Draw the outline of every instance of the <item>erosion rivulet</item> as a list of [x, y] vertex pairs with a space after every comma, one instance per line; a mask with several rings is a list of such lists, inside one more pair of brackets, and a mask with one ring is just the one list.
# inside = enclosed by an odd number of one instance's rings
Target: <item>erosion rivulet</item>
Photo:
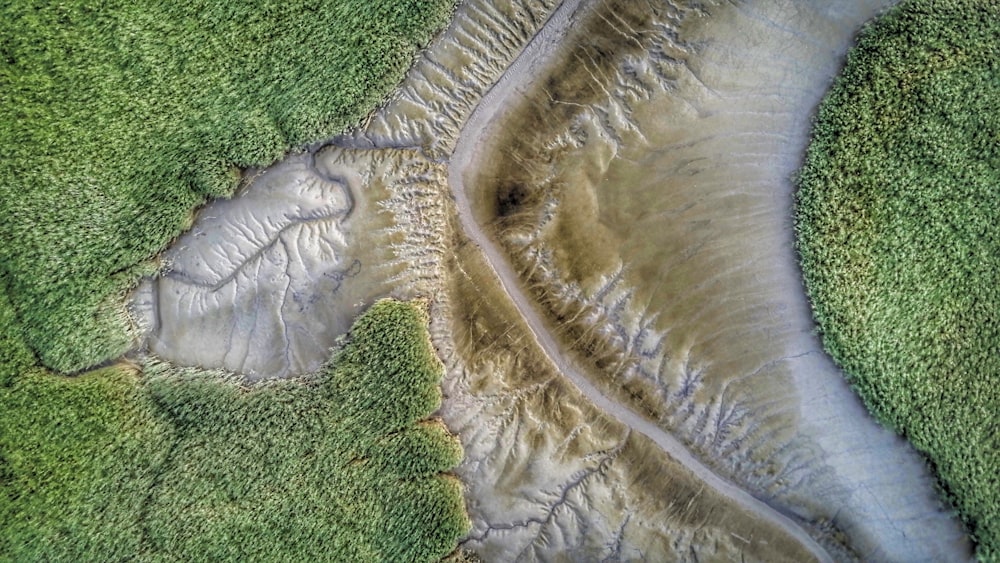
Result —
[[509, 97], [507, 114], [486, 133], [491, 143], [479, 161], [479, 177], [468, 187], [481, 221], [492, 230], [569, 351], [590, 365], [593, 379], [685, 441], [705, 462], [774, 507], [798, 518], [819, 537], [837, 529], [862, 558], [966, 558], [968, 545], [960, 526], [937, 498], [921, 460], [900, 439], [873, 423], [817, 343], [795, 262], [791, 224], [791, 182], [808, 138], [810, 117], [859, 27], [889, 3], [842, 4], [762, 2], [685, 6], [597, 3], [588, 28], [580, 31], [531, 83]]
[[143, 338], [140, 347], [181, 365], [222, 368], [256, 379], [312, 372], [322, 364], [335, 340], [346, 331], [355, 316], [377, 298], [390, 295], [404, 300], [428, 292], [438, 274], [434, 253], [441, 251], [430, 233], [416, 240], [406, 221], [417, 215], [428, 229], [445, 221], [438, 199], [443, 168], [412, 150], [358, 150], [327, 146], [290, 158], [256, 176], [245, 189], [232, 199], [215, 201], [200, 212], [200, 220], [162, 257], [162, 274], [145, 282], [135, 296], [133, 308]]

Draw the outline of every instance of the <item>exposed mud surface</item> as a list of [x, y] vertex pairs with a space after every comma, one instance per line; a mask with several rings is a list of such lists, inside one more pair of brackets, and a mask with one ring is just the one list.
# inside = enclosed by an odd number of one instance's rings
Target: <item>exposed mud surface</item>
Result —
[[[474, 219], [465, 184], [465, 177], [481, 143], [482, 134], [488, 124], [502, 107], [502, 100], [509, 98], [516, 85], [534, 72], [529, 63], [546, 50], [547, 44], [555, 38], [568, 39], [570, 15], [577, 9], [578, 2], [566, 2], [556, 10], [542, 32], [535, 36], [503, 76], [478, 105], [464, 126], [449, 164], [449, 182], [456, 200], [458, 214], [464, 230], [481, 250], [506, 294], [528, 326], [532, 336], [554, 368], [561, 373], [595, 406], [623, 425], [640, 433], [664, 452], [701, 478], [708, 487], [755, 516], [757, 520], [766, 522], [794, 537], [817, 559], [826, 560], [828, 554], [794, 521], [718, 475], [707, 467], [673, 436], [627, 406], [613, 400], [596, 388], [563, 351], [521, 287], [514, 271]], [[616, 16], [614, 8], [608, 12]]]
[[201, 211], [197, 224], [163, 255], [164, 273], [140, 287], [134, 308], [142, 317], [149, 351], [176, 364], [226, 369], [256, 379], [314, 372], [326, 359], [337, 337], [344, 334], [358, 312], [387, 294], [405, 298], [427, 293], [426, 281], [441, 277], [431, 250], [422, 238], [416, 246], [407, 240], [407, 219], [390, 211], [397, 208], [431, 221], [444, 221], [431, 194], [439, 192], [443, 168], [411, 150], [375, 151], [331, 147], [289, 158], [258, 176], [233, 199], [214, 202]]
[[[919, 459], [899, 440], [870, 421], [812, 335], [813, 328], [795, 264], [791, 226], [791, 179], [807, 143], [809, 118], [858, 28], [887, 2], [849, 4], [760, 2], [730, 3], [688, 9], [682, 6], [599, 2], [586, 31], [573, 38], [536, 79], [529, 94], [510, 95], [506, 117], [496, 119], [491, 150], [480, 157], [480, 177], [468, 186], [482, 222], [490, 225], [567, 348], [590, 364], [592, 375], [623, 402], [630, 403], [678, 437], [710, 465], [780, 511], [843, 531], [862, 557], [880, 559], [967, 558], [968, 545], [959, 526], [937, 500]], [[886, 459], [908, 461], [887, 466]]]
[[445, 416], [466, 447], [466, 460], [457, 470], [465, 483], [474, 530], [462, 545], [479, 553], [488, 561], [695, 561], [699, 560], [812, 561], [817, 556], [786, 530], [721, 493], [645, 437], [596, 407], [544, 358], [528, 325], [519, 319], [518, 309], [506, 296], [491, 267], [473, 244], [461, 245], [452, 263], [450, 315], [454, 320], [441, 338], [451, 374], [445, 384]]
[[966, 559], [970, 552], [961, 528], [938, 503], [924, 465], [907, 445], [873, 423], [817, 344], [791, 246], [791, 178], [807, 141], [809, 118], [860, 25], [890, 1], [828, 2], [753, 1], [688, 3], [580, 0], [470, 0], [459, 5], [453, 22], [420, 57], [395, 96], [360, 128], [257, 174], [242, 193], [201, 210], [196, 225], [163, 256], [164, 272], [138, 289], [131, 306], [142, 336], [136, 350], [182, 365], [222, 368], [252, 379], [312, 372], [360, 310], [381, 296], [430, 297], [434, 342], [448, 367], [441, 417], [461, 438], [467, 457], [457, 472], [464, 482], [473, 531], [462, 545], [491, 561], [755, 560], [760, 561]]

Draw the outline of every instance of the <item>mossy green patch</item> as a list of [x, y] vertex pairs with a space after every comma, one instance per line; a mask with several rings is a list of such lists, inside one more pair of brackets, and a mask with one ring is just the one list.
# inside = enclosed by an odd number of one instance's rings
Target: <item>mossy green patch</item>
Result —
[[73, 379], [37, 372], [20, 377], [11, 387], [0, 389], [0, 470], [0, 558], [18, 560], [140, 560], [437, 561], [455, 549], [457, 540], [469, 530], [458, 480], [444, 473], [459, 463], [462, 448], [440, 423], [424, 420], [439, 406], [442, 368], [429, 343], [426, 314], [416, 305], [382, 300], [357, 320], [348, 342], [319, 373], [300, 379], [247, 387], [218, 375], [152, 364], [140, 380], [119, 366]]
[[79, 0], [57, 3], [30, 0], [4, 3], [0, 12], [0, 267], [25, 340], [48, 367], [69, 373], [119, 356], [129, 345], [121, 298], [140, 275], [156, 269], [148, 261], [190, 223], [192, 210], [211, 196], [226, 196], [235, 188], [240, 168], [270, 164], [291, 147], [328, 137], [362, 118], [398, 83], [416, 51], [446, 20], [453, 0], [258, 0], [110, 1], [99, 4]]
[[11, 386], [0, 389], [0, 528], [0, 559], [16, 561], [60, 560], [124, 560], [139, 552], [142, 538], [139, 515], [174, 436], [170, 425], [157, 416], [151, 403], [145, 399], [133, 369], [107, 368], [75, 378], [64, 378], [36, 370], [19, 376]]
[[883, 421], [906, 436], [932, 463], [946, 492], [968, 524], [984, 560], [1000, 556], [1000, 296], [1000, 56], [1000, 4], [970, 0], [908, 0], [865, 28], [843, 71], [820, 108], [804, 166], [800, 173], [795, 220], [803, 272], [825, 347], [845, 371], [872, 411]]

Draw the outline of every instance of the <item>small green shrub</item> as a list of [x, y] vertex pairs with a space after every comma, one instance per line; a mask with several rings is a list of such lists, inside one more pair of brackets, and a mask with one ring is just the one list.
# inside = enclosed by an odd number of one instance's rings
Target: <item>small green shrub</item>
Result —
[[796, 213], [798, 244], [806, 285], [825, 345], [875, 415], [925, 453], [939, 476], [943, 492], [953, 501], [978, 543], [981, 559], [995, 557], [1000, 544], [1000, 321], [1000, 143], [1000, 3], [971, 0], [906, 0], [865, 29], [818, 113], [814, 133], [799, 180]]

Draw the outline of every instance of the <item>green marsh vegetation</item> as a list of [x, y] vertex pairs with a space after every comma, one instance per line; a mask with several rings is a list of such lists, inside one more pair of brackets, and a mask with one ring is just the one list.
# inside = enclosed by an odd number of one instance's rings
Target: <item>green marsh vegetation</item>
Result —
[[230, 195], [239, 180], [239, 168], [267, 165], [291, 148], [330, 136], [362, 118], [399, 83], [415, 52], [446, 22], [454, 0], [258, 0], [110, 1], [99, 4], [79, 0], [57, 3], [28, 0], [4, 3], [0, 10], [0, 273], [25, 341], [47, 367], [71, 373], [119, 356], [130, 345], [120, 300], [140, 275], [156, 270], [151, 258], [190, 223], [193, 209], [210, 197]]
[[414, 54], [448, 18], [452, 0], [361, 0], [155, 3], [114, 1], [97, 6], [78, 0], [56, 4], [28, 1], [0, 6], [0, 560], [238, 559], [435, 561], [448, 554], [468, 528], [458, 481], [445, 473], [459, 463], [461, 448], [440, 423], [424, 420], [438, 407], [441, 367], [429, 345], [425, 313], [411, 303], [379, 302], [357, 320], [350, 338], [323, 369], [310, 377], [246, 388], [231, 378], [155, 364], [142, 368], [122, 362], [70, 378], [49, 371], [76, 372], [119, 356], [130, 345], [122, 298], [141, 275], [156, 271], [155, 254], [190, 224], [193, 210], [209, 198], [230, 196], [240, 180], [240, 168], [266, 166], [292, 148], [333, 135], [368, 113], [400, 80]]
[[414, 304], [382, 300], [357, 319], [346, 342], [319, 373], [297, 380], [287, 380], [247, 388], [213, 374], [152, 364], [140, 378], [135, 368], [116, 366], [69, 378], [34, 369], [0, 388], [0, 427], [15, 430], [0, 432], [0, 560], [139, 560], [436, 561], [449, 554], [469, 528], [458, 480], [446, 473], [460, 461], [461, 447], [440, 423], [424, 420], [439, 406], [442, 367], [429, 342], [426, 313]]
[[972, 0], [907, 0], [870, 25], [864, 32], [819, 111], [810, 148], [799, 179], [796, 225], [804, 277], [826, 348], [845, 371], [873, 413], [927, 455], [946, 493], [970, 528], [983, 560], [1000, 557], [1000, 254], [1000, 3]]

